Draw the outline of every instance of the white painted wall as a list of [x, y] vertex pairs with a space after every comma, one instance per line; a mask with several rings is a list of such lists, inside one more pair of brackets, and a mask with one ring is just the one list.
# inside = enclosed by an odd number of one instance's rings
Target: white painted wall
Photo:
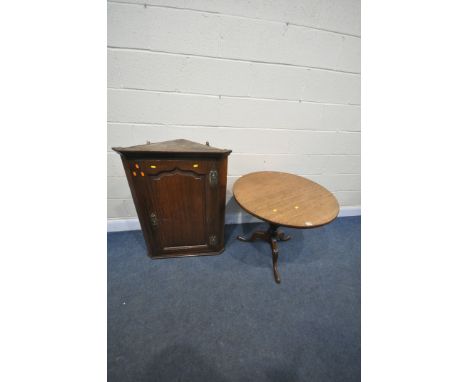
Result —
[[[108, 1], [108, 219], [136, 218], [136, 214], [120, 160], [110, 147], [183, 138], [234, 150], [229, 159], [227, 200], [232, 198], [232, 185], [240, 175], [257, 170], [275, 170], [295, 173], [320, 183], [332, 191], [343, 207], [360, 207], [360, 4], [359, 0], [136, 0]], [[229, 202], [227, 221], [247, 221], [235, 203]]]

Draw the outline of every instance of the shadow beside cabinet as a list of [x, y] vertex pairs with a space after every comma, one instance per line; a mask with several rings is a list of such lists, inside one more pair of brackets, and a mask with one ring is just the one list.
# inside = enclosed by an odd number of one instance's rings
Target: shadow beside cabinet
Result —
[[120, 154], [150, 257], [155, 258], [175, 257], [201, 255], [213, 255], [221, 253], [224, 248], [224, 225], [227, 171], [227, 160], [231, 150], [220, 149], [181, 139], [171, 141], [148, 144], [123, 148], [112, 148]]

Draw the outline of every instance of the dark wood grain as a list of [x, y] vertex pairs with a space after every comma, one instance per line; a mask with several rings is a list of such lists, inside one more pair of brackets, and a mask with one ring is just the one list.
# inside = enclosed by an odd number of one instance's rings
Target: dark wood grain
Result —
[[184, 140], [177, 140], [123, 148], [113, 148], [120, 154], [150, 257], [155, 258], [207, 255], [221, 254], [224, 248], [224, 221], [227, 173], [227, 157], [231, 151], [215, 148]]

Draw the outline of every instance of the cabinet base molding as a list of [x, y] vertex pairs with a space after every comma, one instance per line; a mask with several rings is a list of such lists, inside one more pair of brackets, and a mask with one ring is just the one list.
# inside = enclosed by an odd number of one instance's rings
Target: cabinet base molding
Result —
[[157, 256], [151, 256], [151, 254], [147, 253], [148, 257], [153, 260], [171, 258], [191, 257], [206, 256], [215, 256], [220, 254], [224, 252], [224, 248], [220, 249], [222, 250], [211, 252], [194, 253], [174, 254], [165, 254]]

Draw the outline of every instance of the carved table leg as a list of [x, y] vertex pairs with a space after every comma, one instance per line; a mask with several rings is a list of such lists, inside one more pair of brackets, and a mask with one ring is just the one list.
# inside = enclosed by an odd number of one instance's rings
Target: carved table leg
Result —
[[291, 236], [287, 235], [283, 232], [278, 232], [278, 240], [283, 241], [287, 241], [291, 239]]
[[272, 250], [273, 268], [274, 277], [276, 282], [280, 284], [280, 277], [278, 271], [278, 255], [279, 257], [278, 241], [286, 241], [292, 238], [288, 235], [287, 235], [282, 232], [278, 231], [278, 226], [271, 223], [267, 231], [257, 231], [252, 234], [250, 238], [247, 238], [242, 236], [238, 236], [237, 239], [246, 242], [251, 242], [260, 239], [269, 242]]
[[246, 242], [252, 242], [258, 239], [267, 240], [268, 240], [267, 235], [267, 233], [263, 231], [257, 231], [253, 233], [250, 238], [247, 238], [239, 235], [237, 238], [238, 240]]
[[279, 252], [277, 244], [277, 240], [273, 237], [270, 237], [270, 243], [272, 251], [273, 265], [273, 270], [274, 276], [276, 283], [280, 283], [280, 277], [278, 271], [278, 258]]

